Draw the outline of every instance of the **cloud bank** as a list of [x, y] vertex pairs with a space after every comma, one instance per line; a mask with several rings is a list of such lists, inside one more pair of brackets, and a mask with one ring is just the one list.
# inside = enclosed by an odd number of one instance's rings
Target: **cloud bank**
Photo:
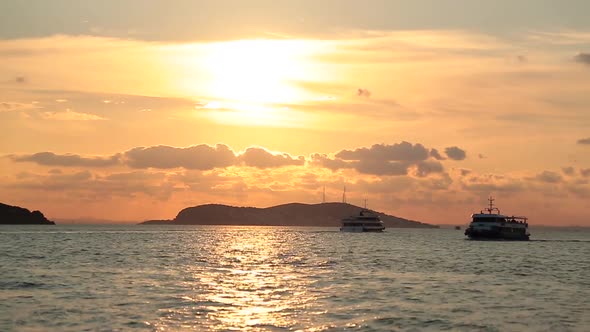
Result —
[[[250, 147], [242, 152], [236, 152], [226, 145], [220, 144], [213, 146], [203, 144], [187, 147], [156, 146], [146, 147], [137, 147], [124, 152], [105, 157], [83, 156], [72, 154], [59, 155], [52, 152], [41, 152], [29, 155], [10, 155], [10, 159], [15, 162], [31, 162], [45, 166], [82, 167], [105, 167], [121, 165], [136, 169], [166, 169], [183, 168], [189, 170], [210, 170], [244, 166], [262, 169], [310, 165], [316, 167], [321, 167], [334, 171], [345, 169], [353, 169], [360, 173], [381, 176], [396, 176], [412, 174], [421, 177], [444, 172], [444, 168], [440, 161], [445, 159], [434, 149], [428, 149], [419, 143], [414, 144], [404, 141], [394, 144], [376, 144], [370, 147], [363, 147], [350, 150], [342, 150], [332, 155], [315, 153], [308, 157], [291, 155], [283, 152], [272, 152], [262, 147]], [[451, 159], [459, 160], [464, 159], [465, 152], [456, 146], [445, 150]]]

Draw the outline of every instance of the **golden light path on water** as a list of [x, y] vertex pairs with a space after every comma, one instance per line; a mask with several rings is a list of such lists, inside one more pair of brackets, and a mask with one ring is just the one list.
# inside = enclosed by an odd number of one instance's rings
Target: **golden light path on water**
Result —
[[304, 323], [305, 318], [297, 316], [304, 311], [306, 316], [315, 311], [318, 315], [326, 312], [320, 308], [312, 308], [316, 305], [317, 294], [312, 294], [310, 285], [318, 280], [309, 277], [309, 270], [319, 268], [327, 262], [300, 255], [302, 248], [297, 248], [302, 242], [297, 239], [297, 233], [285, 232], [275, 228], [258, 227], [244, 232], [234, 229], [199, 245], [201, 252], [202, 261], [194, 267], [193, 280], [185, 281], [183, 288], [193, 290], [182, 296], [182, 300], [193, 304], [163, 318], [157, 325], [162, 330], [170, 330], [170, 319], [174, 320], [174, 316], [196, 315], [195, 320], [199, 324], [192, 326], [183, 325], [180, 329], [198, 328], [203, 330], [204, 325], [211, 330], [237, 330], [277, 328], [289, 328]]

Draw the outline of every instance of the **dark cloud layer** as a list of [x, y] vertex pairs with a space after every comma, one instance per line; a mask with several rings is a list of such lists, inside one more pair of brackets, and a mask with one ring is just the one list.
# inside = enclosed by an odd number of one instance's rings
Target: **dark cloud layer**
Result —
[[590, 53], [581, 52], [575, 56], [574, 55], [574, 60], [581, 63], [588, 65], [590, 65]]
[[429, 160], [425, 161], [422, 161], [416, 164], [417, 168], [416, 169], [416, 175], [420, 177], [424, 177], [430, 175], [428, 174], [437, 173], [441, 173], [445, 170], [444, 169], [441, 163], [437, 161], [434, 161]]
[[447, 159], [445, 158], [440, 154], [438, 150], [433, 148], [433, 149], [430, 150], [430, 156], [431, 156], [437, 160], [443, 160]]
[[571, 176], [575, 175], [575, 168], [570, 166], [571, 167], [564, 167], [562, 168], [562, 172], [566, 175]]
[[387, 175], [391, 176], [402, 175], [406, 175], [408, 172], [408, 167], [412, 164], [408, 162], [402, 162], [396, 161], [392, 162], [369, 159], [367, 160], [363, 160], [356, 162], [351, 163], [356, 170], [361, 173], [367, 174], [378, 175]]
[[239, 159], [244, 162], [245, 165], [260, 168], [273, 168], [293, 165], [298, 166], [305, 164], [305, 159], [302, 155], [297, 158], [294, 158], [289, 155], [285, 153], [281, 154], [273, 154], [262, 148], [252, 147], [247, 149], [244, 153], [239, 156]]
[[325, 155], [315, 154], [311, 156], [311, 163], [323, 167], [333, 170], [350, 168], [364, 174], [394, 176], [407, 175], [413, 168], [415, 176], [424, 177], [433, 173], [440, 173], [444, 172], [444, 167], [439, 161], [427, 160], [430, 156], [439, 160], [444, 159], [435, 148], [430, 150], [418, 143], [414, 144], [404, 141], [392, 145], [380, 144], [376, 144], [368, 148], [360, 148], [353, 150], [343, 150], [337, 153], [333, 159]]
[[449, 147], [445, 148], [445, 153], [450, 159], [455, 160], [464, 160], [466, 157], [466, 152], [458, 147], [454, 146], [453, 147]]
[[30, 155], [18, 156], [11, 156], [12, 160], [18, 162], [33, 162], [40, 165], [49, 166], [81, 167], [106, 167], [115, 165], [120, 163], [121, 154], [117, 154], [109, 157], [83, 157], [79, 155], [71, 154], [60, 155], [50, 152], [41, 152]]
[[563, 177], [558, 173], [551, 171], [543, 171], [542, 173], [538, 174], [535, 178], [536, 180], [547, 183], [559, 183], [563, 181]]
[[579, 139], [577, 142], [577, 144], [588, 145], [590, 145], [590, 137], [588, 138]]
[[[15, 156], [9, 156], [14, 162], [32, 162], [46, 166], [87, 167], [104, 167], [118, 165], [124, 165], [137, 169], [146, 169], [150, 168], [161, 169], [183, 168], [189, 170], [210, 170], [241, 165], [263, 169], [293, 166], [303, 166], [307, 161], [313, 166], [326, 168], [335, 171], [341, 169], [353, 169], [361, 173], [382, 176], [397, 176], [411, 174], [420, 177], [424, 177], [434, 173], [444, 173], [444, 166], [437, 160], [445, 160], [436, 149], [427, 149], [422, 145], [403, 141], [391, 145], [381, 144], [350, 150], [342, 150], [332, 157], [326, 154], [312, 154], [308, 160], [302, 156], [292, 156], [286, 153], [273, 153], [261, 147], [251, 147], [240, 153], [236, 153], [229, 147], [223, 144], [212, 146], [204, 144], [183, 148], [167, 146], [137, 147], [122, 153], [107, 157], [84, 157], [72, 154], [58, 155], [51, 152], [41, 152], [33, 155]], [[459, 159], [464, 158], [466, 152], [456, 147], [444, 150], [453, 159]]]
[[48, 191], [67, 192], [78, 200], [88, 200], [94, 202], [104, 200], [110, 200], [114, 197], [133, 197], [137, 194], [141, 193], [162, 200], [168, 199], [174, 191], [173, 185], [169, 182], [165, 173], [154, 173], [146, 171], [135, 171], [128, 173], [117, 173], [104, 176], [95, 175], [86, 170], [74, 173], [49, 173], [48, 175], [30, 174], [21, 178], [17, 182], [8, 184], [7, 187], [14, 189], [20, 189], [40, 191]]
[[310, 164], [315, 166], [322, 167], [335, 171], [341, 169], [354, 168], [353, 164], [340, 159], [333, 159], [328, 156], [329, 155], [316, 153], [310, 156]]
[[233, 151], [227, 146], [222, 144], [218, 144], [214, 147], [204, 144], [183, 148], [179, 148], [167, 146], [138, 147], [128, 151], [124, 154], [127, 165], [133, 168], [154, 168], [167, 169], [180, 167], [188, 169], [208, 170], [230, 166], [236, 164], [236, 157]]
[[417, 161], [426, 160], [429, 155], [429, 150], [419, 143], [414, 145], [413, 144], [405, 141], [391, 145], [379, 144], [374, 145], [370, 148], [360, 148], [353, 150], [343, 150], [336, 154], [336, 157], [345, 160], [365, 160], [388, 161]]

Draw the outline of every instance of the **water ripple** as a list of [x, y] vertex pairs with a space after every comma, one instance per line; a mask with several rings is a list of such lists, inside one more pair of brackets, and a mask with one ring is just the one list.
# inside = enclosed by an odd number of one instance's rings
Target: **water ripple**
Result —
[[54, 227], [0, 227], [0, 299], [0, 331], [7, 331], [128, 331], [170, 331], [215, 330], [282, 331], [286, 330], [325, 331], [357, 330], [362, 331], [495, 331], [518, 330], [551, 331], [585, 331], [590, 324], [590, 274], [590, 234], [586, 232], [539, 231], [533, 234], [538, 240], [527, 242], [488, 242], [464, 241], [462, 234], [452, 230], [389, 230], [383, 234], [343, 234], [331, 229], [254, 227], [94, 226], [58, 226]]

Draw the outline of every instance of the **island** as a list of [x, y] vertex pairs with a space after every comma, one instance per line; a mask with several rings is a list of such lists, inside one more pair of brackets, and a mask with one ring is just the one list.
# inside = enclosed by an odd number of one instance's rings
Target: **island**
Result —
[[[357, 214], [364, 209], [357, 206], [345, 203], [326, 203], [314, 204], [290, 203], [266, 208], [246, 207], [239, 207], [217, 204], [207, 204], [183, 209], [173, 220], [150, 220], [139, 223], [143, 225], [222, 225], [259, 226], [307, 226], [330, 227], [340, 227], [342, 218]], [[393, 216], [378, 212], [368, 210], [380, 216], [386, 228], [438, 228], [438, 226]]]
[[0, 224], [27, 225], [56, 225], [53, 221], [48, 220], [40, 211], [31, 211], [25, 208], [0, 203]]

